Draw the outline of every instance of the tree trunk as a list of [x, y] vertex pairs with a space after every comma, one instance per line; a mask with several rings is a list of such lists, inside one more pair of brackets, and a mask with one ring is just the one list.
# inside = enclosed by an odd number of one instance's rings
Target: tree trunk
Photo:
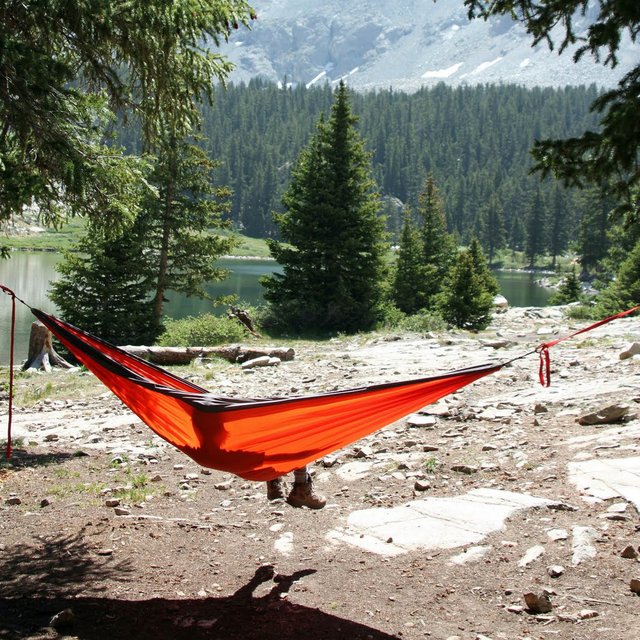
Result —
[[52, 343], [52, 333], [39, 321], [33, 321], [31, 328], [28, 355], [27, 360], [21, 370], [43, 370], [47, 372], [51, 372], [52, 367], [57, 366], [67, 369], [73, 368], [73, 366], [61, 357], [54, 349]]
[[267, 347], [263, 348], [245, 347], [241, 345], [229, 345], [217, 347], [169, 347], [147, 346], [128, 346], [120, 347], [126, 352], [137, 356], [156, 364], [165, 365], [176, 365], [189, 364], [193, 359], [219, 357], [234, 363], [241, 363], [254, 358], [263, 356], [276, 357], [283, 361], [293, 360], [295, 353], [294, 348], [276, 347]]

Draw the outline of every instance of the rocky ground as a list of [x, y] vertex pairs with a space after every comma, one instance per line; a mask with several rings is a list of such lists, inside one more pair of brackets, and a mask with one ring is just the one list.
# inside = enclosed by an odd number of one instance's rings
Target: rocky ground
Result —
[[[539, 385], [537, 355], [523, 358], [430, 407], [314, 464], [315, 485], [329, 500], [323, 511], [312, 511], [266, 501], [264, 485], [201, 468], [158, 438], [85, 373], [57, 373], [18, 379], [21, 394], [31, 386], [42, 399], [16, 410], [13, 429], [19, 440], [12, 458], [0, 465], [0, 638], [265, 639], [546, 639], [633, 640], [640, 629], [640, 517], [640, 419], [640, 357], [628, 348], [640, 338], [640, 319], [628, 317], [553, 347], [551, 388]], [[519, 356], [544, 341], [586, 325], [566, 319], [560, 309], [509, 309], [483, 334], [371, 335], [296, 345], [296, 358], [279, 366], [245, 369], [228, 363], [185, 367], [180, 374], [224, 395], [262, 396], [311, 392], [424, 375]], [[54, 392], [71, 376], [85, 376], [90, 394], [59, 399]]]

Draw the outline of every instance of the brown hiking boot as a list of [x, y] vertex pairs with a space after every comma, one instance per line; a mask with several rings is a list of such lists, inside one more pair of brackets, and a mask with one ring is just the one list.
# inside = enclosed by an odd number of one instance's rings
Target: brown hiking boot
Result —
[[277, 478], [273, 480], [267, 481], [267, 497], [269, 501], [277, 500], [280, 499], [285, 500], [285, 490], [284, 483], [282, 478]]
[[287, 503], [294, 507], [306, 507], [310, 509], [320, 509], [324, 507], [326, 503], [325, 497], [314, 493], [312, 484], [311, 477], [307, 475], [307, 482], [294, 482], [293, 487], [287, 498]]

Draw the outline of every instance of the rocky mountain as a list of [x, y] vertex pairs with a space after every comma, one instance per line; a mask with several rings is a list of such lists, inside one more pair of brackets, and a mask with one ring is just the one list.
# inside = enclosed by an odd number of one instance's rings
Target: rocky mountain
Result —
[[[571, 49], [560, 55], [543, 43], [532, 49], [531, 38], [520, 24], [506, 17], [489, 20], [469, 20], [462, 0], [400, 0], [396, 1], [378, 0], [258, 0], [253, 4], [259, 16], [251, 31], [239, 30], [221, 50], [237, 65], [230, 81], [239, 82], [259, 77], [273, 81], [298, 84], [337, 83], [342, 77], [355, 90], [366, 90], [391, 87], [409, 92], [440, 82], [452, 84], [515, 83], [527, 86], [563, 86], [595, 83], [600, 86], [611, 87], [638, 62], [638, 48], [624, 35], [619, 64], [614, 71], [586, 57], [579, 63], [574, 63]], [[574, 26], [577, 33], [581, 34], [598, 15], [593, 2], [585, 16], [576, 16]], [[559, 29], [554, 42], [560, 43], [562, 33]]]

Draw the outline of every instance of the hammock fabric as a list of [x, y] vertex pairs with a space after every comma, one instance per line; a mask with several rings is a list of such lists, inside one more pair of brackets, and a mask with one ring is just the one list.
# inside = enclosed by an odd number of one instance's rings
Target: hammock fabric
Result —
[[32, 309], [34, 314], [82, 364], [90, 370], [157, 434], [203, 466], [233, 473], [246, 479], [260, 481], [273, 479], [343, 447], [503, 367], [506, 363], [485, 365], [461, 370], [438, 376], [305, 396], [268, 399], [241, 399], [216, 396], [197, 386], [44, 312]]
[[[46, 313], [29, 307], [33, 313], [87, 369], [91, 371], [157, 434], [203, 466], [229, 472], [250, 480], [263, 481], [273, 479], [343, 447], [441, 398], [534, 352], [540, 355], [540, 382], [547, 387], [550, 383], [549, 348], [562, 341], [634, 312], [640, 308], [636, 306], [568, 335], [540, 345], [534, 350], [505, 362], [464, 369], [436, 376], [305, 396], [259, 399], [227, 398], [215, 395], [111, 344]], [[11, 426], [13, 351], [12, 341], [11, 356], [9, 418], [7, 448], [7, 458], [11, 451]], [[13, 298], [12, 327], [15, 323], [15, 299], [27, 305], [3, 284], [0, 289]]]

